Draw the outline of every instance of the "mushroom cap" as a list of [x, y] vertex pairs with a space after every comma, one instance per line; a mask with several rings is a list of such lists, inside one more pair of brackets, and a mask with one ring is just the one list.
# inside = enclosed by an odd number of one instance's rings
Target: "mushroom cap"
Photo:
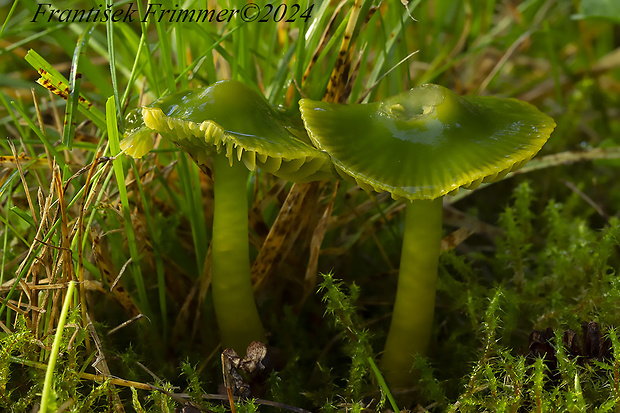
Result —
[[[144, 128], [158, 132], [188, 153], [200, 165], [208, 165], [214, 152], [224, 153], [232, 163], [235, 158], [245, 164], [252, 171], [257, 166], [277, 176], [296, 182], [303, 182], [330, 178], [334, 173], [329, 156], [313, 147], [298, 115], [290, 114], [272, 107], [261, 94], [240, 82], [232, 80], [223, 80], [205, 88], [172, 94], [140, 109]], [[123, 148], [130, 155], [142, 153], [146, 147], [143, 128], [133, 122], [126, 137], [127, 142]]]
[[124, 138], [120, 143], [120, 148], [127, 154], [135, 158], [140, 158], [152, 150], [154, 146], [152, 136], [153, 131], [145, 126], [142, 116], [142, 111], [140, 107], [129, 112], [125, 120], [125, 125]]
[[317, 147], [330, 155], [337, 171], [344, 177], [353, 178], [364, 190], [389, 191], [395, 199], [433, 199], [456, 191], [461, 187], [473, 189], [483, 182], [490, 182], [501, 179], [509, 172], [520, 168], [540, 150], [555, 127], [554, 121], [530, 104], [515, 99], [472, 96], [462, 97], [441, 86], [427, 84], [375, 103], [344, 105], [301, 99], [300, 110], [311, 140]]

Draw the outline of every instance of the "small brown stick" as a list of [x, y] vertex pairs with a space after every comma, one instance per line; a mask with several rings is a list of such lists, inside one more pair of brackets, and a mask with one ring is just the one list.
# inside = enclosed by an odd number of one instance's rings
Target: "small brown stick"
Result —
[[226, 389], [228, 399], [231, 410], [232, 413], [236, 413], [236, 409], [235, 407], [234, 400], [232, 392], [231, 377], [230, 378], [232, 366], [227, 356], [227, 351], [223, 351], [221, 354], [221, 358], [223, 378], [224, 385]]
[[[57, 290], [66, 289], [69, 283], [59, 283], [49, 284], [50, 280], [49, 278], [42, 279], [40, 284], [32, 285], [34, 284], [26, 284], [28, 289], [33, 291], [50, 290]], [[99, 281], [87, 280], [84, 283], [86, 289], [90, 291], [105, 292]], [[0, 287], [0, 291], [9, 291], [12, 287], [14, 283], [14, 280], [11, 280], [1, 286]], [[41, 306], [32, 306], [32, 308], [43, 308], [46, 306], [42, 304]], [[20, 284], [24, 289], [24, 285], [22, 284], [23, 280], [19, 280]], [[48, 284], [43, 284], [44, 282], [48, 282]], [[44, 312], [48, 310], [43, 310]]]
[[463, 242], [471, 235], [475, 233], [468, 228], [462, 227], [448, 235], [441, 240], [440, 249], [441, 253], [451, 250], [455, 248]]
[[602, 206], [598, 205], [595, 201], [582, 191], [573, 183], [569, 181], [565, 180], [561, 180], [561, 182], [580, 197], [587, 203], [602, 217], [607, 220], [609, 219], [609, 215], [603, 210]]
[[113, 334], [122, 328], [126, 327], [127, 325], [144, 317], [149, 318], [144, 315], [144, 314], [141, 313], [137, 315], [128, 320], [125, 321], [116, 327], [108, 331], [107, 335], [109, 336]]

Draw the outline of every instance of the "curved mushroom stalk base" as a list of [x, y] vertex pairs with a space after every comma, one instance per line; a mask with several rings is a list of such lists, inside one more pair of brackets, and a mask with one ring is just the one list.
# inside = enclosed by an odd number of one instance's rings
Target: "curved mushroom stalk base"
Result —
[[413, 385], [414, 375], [411, 369], [414, 354], [425, 354], [429, 344], [433, 321], [437, 272], [442, 230], [442, 197], [432, 200], [416, 200], [409, 203], [406, 208], [405, 227], [396, 298], [391, 324], [381, 362], [382, 370], [388, 383], [395, 388]]
[[243, 164], [235, 160], [232, 167], [224, 154], [214, 154], [213, 159], [214, 187], [214, 197], [216, 201], [214, 205], [212, 252], [212, 285], [214, 305], [222, 342], [224, 348], [232, 348], [239, 354], [245, 354], [247, 346], [254, 340], [265, 342], [265, 336], [254, 299], [250, 271], [248, 228], [247, 181], [248, 171]]

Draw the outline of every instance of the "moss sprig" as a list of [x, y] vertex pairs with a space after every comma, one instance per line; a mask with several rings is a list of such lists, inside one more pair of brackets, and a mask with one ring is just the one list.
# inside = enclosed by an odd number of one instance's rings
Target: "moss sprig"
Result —
[[368, 361], [373, 359], [373, 352], [370, 342], [370, 333], [361, 327], [355, 304], [360, 293], [359, 287], [353, 283], [348, 286], [348, 295], [344, 291], [344, 285], [342, 281], [335, 278], [332, 273], [323, 274], [323, 281], [319, 287], [319, 292], [323, 293], [322, 299], [326, 306], [326, 313], [334, 324], [341, 332], [347, 343], [344, 350], [351, 361], [347, 382], [346, 390], [349, 400], [354, 401], [360, 400], [363, 391], [368, 386], [368, 379], [372, 373], [372, 367]]

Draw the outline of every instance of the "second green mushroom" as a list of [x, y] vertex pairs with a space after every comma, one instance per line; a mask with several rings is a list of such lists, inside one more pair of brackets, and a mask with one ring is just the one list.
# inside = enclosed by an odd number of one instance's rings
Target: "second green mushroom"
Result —
[[315, 146], [329, 154], [338, 172], [345, 178], [352, 179], [366, 191], [389, 191], [394, 198], [406, 200], [406, 214], [397, 290], [392, 319], [380, 365], [389, 383], [396, 388], [413, 385], [412, 363], [414, 354], [425, 354], [430, 343], [435, 303], [435, 294], [442, 227], [442, 196], [455, 193], [461, 188], [475, 188], [483, 182], [496, 181], [525, 164], [542, 148], [555, 126], [553, 120], [530, 104], [514, 99], [472, 96], [462, 97], [441, 86], [427, 84], [375, 103], [343, 105], [301, 99], [300, 110], [310, 137]]

